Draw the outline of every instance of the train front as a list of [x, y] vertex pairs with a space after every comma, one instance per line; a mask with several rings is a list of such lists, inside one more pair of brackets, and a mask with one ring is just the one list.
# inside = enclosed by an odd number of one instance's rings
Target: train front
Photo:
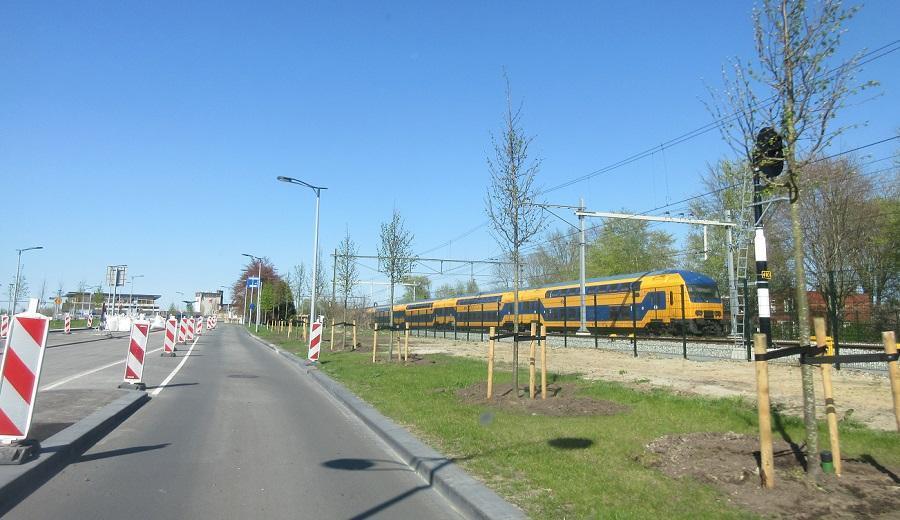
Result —
[[686, 295], [687, 299], [685, 307], [686, 315], [691, 333], [709, 336], [723, 335], [725, 329], [723, 303], [715, 280], [705, 275], [693, 272], [683, 271], [682, 276], [686, 286]]

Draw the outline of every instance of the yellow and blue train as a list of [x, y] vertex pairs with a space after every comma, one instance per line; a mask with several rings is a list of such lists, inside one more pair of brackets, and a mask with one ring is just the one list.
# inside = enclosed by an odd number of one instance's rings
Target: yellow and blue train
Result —
[[[628, 332], [635, 329], [654, 334], [687, 332], [696, 335], [722, 335], [725, 329], [723, 304], [715, 280], [703, 274], [684, 270], [662, 270], [656, 271], [588, 279], [585, 285], [586, 325], [592, 333]], [[434, 299], [374, 308], [375, 321], [381, 327], [388, 326], [390, 319], [389, 312], [393, 312], [395, 326], [415, 328], [454, 329], [483, 329], [491, 327], [509, 331], [514, 327], [514, 295], [512, 291], [498, 291], [450, 298]], [[520, 330], [536, 323], [554, 331], [574, 331], [580, 326], [580, 284], [576, 281], [519, 290], [519, 316]]]

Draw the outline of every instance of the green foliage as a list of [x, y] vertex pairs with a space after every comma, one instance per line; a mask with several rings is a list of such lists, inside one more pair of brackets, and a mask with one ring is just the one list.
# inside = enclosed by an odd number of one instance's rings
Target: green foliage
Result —
[[416, 287], [410, 286], [404, 286], [404, 292], [403, 296], [400, 300], [400, 303], [407, 303], [415, 301], [429, 299], [431, 296], [431, 281], [427, 276], [415, 275], [408, 275], [402, 278], [402, 283], [412, 284], [416, 284]]
[[651, 230], [648, 222], [644, 221], [616, 219], [607, 219], [588, 248], [586, 262], [587, 276], [600, 276], [657, 270], [676, 266], [675, 258], [674, 239], [669, 233], [657, 230]]

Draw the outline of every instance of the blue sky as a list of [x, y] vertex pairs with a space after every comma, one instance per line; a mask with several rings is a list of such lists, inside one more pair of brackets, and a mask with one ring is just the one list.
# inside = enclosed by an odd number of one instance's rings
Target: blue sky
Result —
[[[329, 187], [322, 199], [321, 249], [328, 255], [348, 227], [363, 254], [375, 254], [379, 226], [396, 206], [415, 235], [415, 251], [429, 251], [485, 221], [483, 200], [488, 178], [485, 162], [492, 132], [499, 132], [504, 106], [503, 68], [510, 77], [514, 98], [524, 103], [523, 124], [543, 162], [538, 184], [549, 188], [709, 123], [705, 84], [719, 85], [719, 69], [729, 56], [752, 57], [751, 3], [747, 2], [140, 2], [3, 2], [0, 9], [0, 208], [4, 231], [0, 256], [0, 279], [4, 287], [15, 277], [15, 249], [40, 243], [46, 250], [26, 253], [23, 264], [33, 293], [45, 278], [51, 290], [102, 281], [106, 265], [124, 263], [137, 275], [136, 290], [163, 294], [163, 306], [185, 293], [231, 285], [243, 263], [242, 251], [270, 257], [282, 272], [311, 258], [314, 197], [309, 191], [274, 181], [281, 174]], [[715, 131], [630, 165], [548, 195], [549, 202], [571, 204], [583, 196], [591, 209], [643, 211], [703, 191], [698, 178], [707, 165], [730, 153]], [[835, 143], [834, 152], [894, 135], [900, 125], [900, 52], [868, 64], [860, 77], [880, 80], [879, 97], [847, 108], [841, 120], [861, 124]], [[899, 38], [900, 2], [872, 0], [849, 25], [843, 52], [873, 49]], [[484, 228], [428, 254], [456, 258], [484, 258], [497, 254], [497, 245]], [[876, 160], [897, 150], [897, 144], [866, 150]], [[383, 279], [368, 267], [360, 269], [364, 280]]]

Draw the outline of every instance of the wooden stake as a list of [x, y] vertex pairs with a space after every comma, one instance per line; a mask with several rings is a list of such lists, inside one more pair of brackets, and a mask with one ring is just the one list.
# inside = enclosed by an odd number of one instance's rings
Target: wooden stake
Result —
[[[822, 378], [824, 396], [826, 405], [825, 408], [826, 418], [829, 431], [830, 448], [832, 453], [834, 470], [837, 476], [841, 475], [840, 443], [836, 413], [833, 396], [832, 380], [831, 375], [831, 364], [822, 363], [820, 366]], [[826, 355], [830, 356], [834, 355], [833, 346], [828, 349], [826, 339], [826, 326], [824, 318], [816, 317], [814, 320], [814, 327], [816, 338], [816, 343], [818, 347], [827, 347]]]
[[487, 397], [485, 398], [490, 399], [492, 398], [493, 383], [494, 353], [494, 345], [495, 327], [490, 327], [489, 332], [488, 361]]
[[[755, 363], [756, 370], [758, 401], [758, 420], [759, 424], [761, 464], [760, 470], [761, 482], [764, 487], [770, 489], [775, 485], [771, 423], [767, 361], [758, 359]], [[767, 347], [766, 336], [762, 334], [754, 334], [754, 353], [759, 354], [765, 354]]]
[[541, 350], [540, 354], [541, 358], [541, 395], [542, 399], [547, 399], [547, 357], [546, 353], [547, 345], [547, 336], [546, 325], [541, 325], [541, 336], [544, 338], [541, 342]]
[[287, 336], [289, 340], [290, 339], [292, 331], [292, 321], [289, 321], [288, 326], [288, 332]]
[[[900, 429], [900, 370], [897, 361], [888, 361], [888, 371], [891, 387], [895, 414], [898, 432]], [[884, 349], [886, 354], [893, 355], [897, 353], [896, 339], [894, 331], [887, 331], [882, 333]]]
[[333, 352], [334, 340], [335, 319], [333, 318], [332, 320], [332, 324], [330, 334], [330, 341], [329, 350]]
[[353, 344], [351, 350], [355, 350], [357, 347], [357, 329], [356, 322], [354, 319], [353, 323], [352, 334], [352, 340]]
[[375, 363], [376, 361], [377, 341], [378, 329], [378, 325], [376, 322], [373, 335], [373, 349], [372, 362]]
[[409, 353], [409, 342], [410, 330], [409, 323], [405, 323], [405, 329], [404, 350], [405, 352], [404, 357], [404, 361], [408, 361]]
[[530, 344], [529, 371], [529, 394], [531, 399], [534, 399], [536, 394], [535, 387], [536, 380], [535, 375], [535, 365], [536, 345], [534, 337], [536, 334], [536, 323], [532, 322], [530, 331], [532, 338]]

